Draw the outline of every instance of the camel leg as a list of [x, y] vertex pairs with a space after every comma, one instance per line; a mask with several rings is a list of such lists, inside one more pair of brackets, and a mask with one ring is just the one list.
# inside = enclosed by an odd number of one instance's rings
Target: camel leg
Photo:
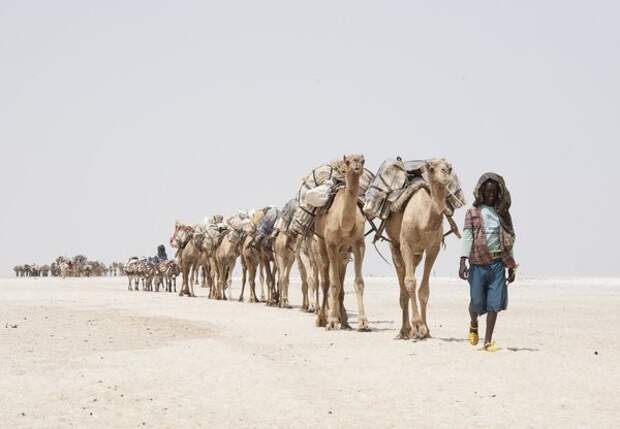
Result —
[[351, 328], [348, 322], [348, 315], [345, 308], [344, 303], [344, 297], [345, 293], [344, 288], [344, 282], [346, 274], [347, 264], [347, 257], [346, 253], [339, 261], [339, 267], [338, 271], [340, 280], [340, 287], [338, 293], [338, 307], [339, 317], [341, 329], [351, 329]]
[[210, 261], [208, 259], [204, 267], [205, 271], [206, 283], [206, 287], [210, 288], [211, 289], [213, 285], [212, 268]]
[[404, 283], [409, 296], [409, 300], [411, 304], [412, 312], [411, 321], [412, 329], [410, 333], [410, 338], [418, 338], [418, 330], [422, 324], [417, 302], [417, 290], [416, 270], [422, 258], [422, 251], [416, 252], [407, 243], [403, 243], [403, 257], [405, 264], [405, 276]]
[[282, 284], [282, 277], [284, 272], [283, 263], [283, 258], [279, 255], [275, 255], [275, 264], [277, 273], [276, 277], [274, 295], [274, 300], [273, 305], [279, 306], [281, 298]]
[[247, 266], [247, 262], [246, 264], [242, 264], [242, 286], [240, 294], [238, 301], [243, 303], [243, 299], [245, 287], [247, 279], [247, 270], [248, 272]]
[[256, 293], [256, 276], [257, 268], [259, 272], [260, 270], [258, 261], [252, 261], [249, 265], [249, 275], [250, 297], [250, 303], [254, 303], [259, 302]]
[[354, 263], [355, 276], [354, 285], [358, 307], [358, 330], [363, 331], [369, 330], [368, 321], [365, 310], [363, 299], [365, 285], [363, 279], [362, 268], [365, 250], [364, 241], [353, 247]]
[[[267, 291], [266, 304], [269, 305], [273, 302], [275, 281], [274, 278], [269, 278], [268, 281], [267, 287]], [[267, 272], [269, 275], [269, 269], [268, 267], [268, 272]], [[275, 268], [275, 263], [274, 266]]]
[[222, 274], [223, 269], [221, 266], [219, 261], [218, 260], [216, 272], [217, 274], [217, 280], [212, 294], [210, 294], [210, 298], [215, 299], [219, 299], [219, 292], [221, 285], [223, 275]]
[[392, 258], [396, 271], [398, 279], [400, 291], [400, 298], [399, 300], [402, 312], [402, 323], [400, 332], [397, 339], [410, 339], [411, 326], [409, 320], [409, 307], [407, 290], [404, 283], [405, 273], [405, 267], [401, 252], [399, 243], [391, 243]]
[[276, 258], [276, 266], [278, 270], [278, 275], [277, 273], [276, 279], [274, 295], [274, 301], [273, 305], [278, 306], [280, 305], [282, 286], [282, 276], [284, 271], [282, 265], [282, 258], [278, 255]]
[[[194, 282], [189, 282], [188, 295], [188, 296], [193, 297], [195, 297], [194, 288]], [[197, 268], [197, 263], [194, 263], [194, 274], [195, 272], [198, 277], [199, 273], [196, 273]], [[196, 279], [196, 284], [198, 284], [197, 281], [197, 276]], [[199, 266], [198, 269], [199, 271]]]
[[308, 274], [303, 261], [302, 260], [303, 256], [300, 254], [297, 258], [297, 263], [300, 274], [301, 282], [302, 300], [302, 304], [301, 311], [308, 311], [309, 307], [308, 288]]
[[309, 287], [312, 298], [312, 301], [310, 305], [310, 311], [318, 314], [319, 308], [319, 271], [315, 254], [314, 254], [312, 249], [310, 249], [310, 258], [309, 260], [310, 266]]
[[179, 296], [183, 296], [185, 292], [188, 288], [188, 285], [190, 266], [189, 264], [184, 264], [182, 267], [182, 285], [179, 292]]
[[339, 309], [340, 275], [339, 271], [341, 259], [340, 251], [333, 245], [327, 245], [327, 251], [329, 259], [329, 305], [327, 325], [328, 330], [336, 329], [338, 327], [339, 317]]
[[[265, 263], [263, 259], [262, 255], [260, 255], [259, 272], [259, 277], [261, 288], [261, 295], [260, 302], [264, 302], [265, 300]], [[268, 262], [267, 265], [268, 267]]]
[[319, 308], [319, 268], [313, 242], [312, 241], [308, 243], [306, 256], [307, 260], [307, 266], [309, 290], [309, 311], [318, 314]]
[[293, 259], [289, 261], [287, 260], [284, 268], [284, 272], [282, 274], [282, 287], [280, 291], [280, 308], [290, 308], [288, 298], [288, 294], [290, 277], [290, 273], [292, 266], [295, 260]]
[[274, 261], [273, 271], [272, 284], [272, 305], [275, 305], [277, 301], [278, 302], [279, 298], [278, 293], [277, 279], [279, 275], [278, 266], [275, 260]]
[[439, 245], [426, 250], [424, 265], [424, 271], [419, 292], [419, 296], [421, 316], [422, 323], [420, 328], [418, 331], [418, 338], [426, 338], [430, 337], [430, 331], [427, 322], [427, 306], [430, 294], [430, 288], [429, 284], [432, 268], [439, 252], [440, 247]]
[[319, 284], [318, 286], [319, 279], [318, 270], [316, 266], [312, 266], [312, 279], [311, 286], [312, 296], [313, 300], [311, 306], [310, 311], [318, 315], [319, 307], [320, 307], [319, 302]]
[[[229, 266], [227, 271], [227, 275], [226, 288], [223, 293], [224, 300], [232, 299], [232, 274], [234, 270], [236, 263], [234, 259], [233, 261]], [[226, 297], [226, 289], [228, 290], [228, 297]]]
[[321, 287], [323, 294], [323, 299], [317, 315], [316, 324], [319, 327], [323, 327], [327, 326], [327, 318], [329, 291], [329, 265], [326, 259], [325, 260], [322, 255], [319, 259], [320, 261], [320, 272], [321, 276], [320, 281]]
[[212, 286], [210, 290], [208, 295], [209, 299], [213, 299], [215, 298], [215, 294], [219, 284], [220, 278], [220, 267], [215, 257], [212, 257], [211, 261], [212, 271], [213, 271]]
[[223, 274], [222, 278], [221, 287], [220, 291], [218, 291], [218, 299], [223, 300], [227, 300], [226, 294], [226, 290], [228, 282], [228, 278], [230, 274], [230, 268], [229, 266], [225, 266], [223, 270]]

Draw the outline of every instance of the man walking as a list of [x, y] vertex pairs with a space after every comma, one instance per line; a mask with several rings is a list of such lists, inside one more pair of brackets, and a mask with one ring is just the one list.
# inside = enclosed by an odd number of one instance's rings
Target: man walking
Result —
[[[494, 352], [500, 349], [492, 339], [498, 312], [506, 309], [508, 301], [507, 284], [515, 281], [515, 269], [517, 265], [513, 257], [513, 247], [515, 235], [510, 212], [511, 198], [503, 178], [495, 173], [486, 173], [481, 176], [475, 189], [473, 207], [467, 210], [463, 234], [463, 249], [460, 260], [459, 277], [470, 282], [470, 299], [469, 310], [471, 321], [468, 338], [471, 345], [477, 345], [479, 340], [478, 329], [478, 317], [487, 313], [484, 351]], [[508, 276], [506, 279], [506, 269], [508, 269]]]

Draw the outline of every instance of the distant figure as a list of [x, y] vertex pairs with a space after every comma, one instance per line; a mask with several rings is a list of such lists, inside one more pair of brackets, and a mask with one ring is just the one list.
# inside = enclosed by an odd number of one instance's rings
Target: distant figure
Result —
[[165, 247], [163, 244], [160, 244], [157, 249], [157, 257], [160, 261], [164, 261], [168, 260]]
[[[472, 207], [466, 213], [463, 235], [463, 247], [459, 271], [459, 277], [464, 280], [468, 280], [470, 287], [470, 299], [469, 310], [471, 321], [468, 337], [470, 344], [477, 345], [479, 340], [478, 329], [478, 317], [486, 313], [486, 328], [484, 344], [484, 351], [494, 352], [500, 349], [492, 339], [498, 312], [507, 309], [508, 297], [507, 284], [515, 281], [515, 269], [517, 265], [513, 257], [513, 247], [515, 235], [510, 213], [511, 197], [502, 177], [494, 173], [485, 173], [479, 180], [474, 191], [475, 200]], [[506, 279], [506, 269], [508, 269], [508, 275]]]

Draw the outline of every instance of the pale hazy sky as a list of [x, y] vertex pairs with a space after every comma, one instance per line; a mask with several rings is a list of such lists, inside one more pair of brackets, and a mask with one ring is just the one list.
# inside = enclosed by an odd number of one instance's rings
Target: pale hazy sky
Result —
[[[154, 253], [158, 243], [167, 242], [175, 218], [198, 223], [204, 216], [271, 204], [281, 206], [294, 195], [301, 177], [314, 167], [349, 152], [365, 153], [368, 167], [374, 171], [385, 158], [399, 155], [407, 159], [447, 157], [460, 176], [469, 203], [473, 186], [481, 173], [494, 170], [504, 176], [513, 195], [513, 216], [517, 233], [516, 256], [525, 275], [620, 275], [617, 246], [620, 122], [620, 7], [618, 2], [583, 1], [306, 1], [99, 1], [0, 1], [0, 142], [1, 148], [0, 275], [10, 275], [13, 264], [51, 261], [56, 255], [82, 253], [105, 262]], [[460, 242], [451, 236], [435, 267], [437, 274], [456, 275]], [[393, 274], [393, 269], [380, 260], [368, 245], [365, 274]], [[456, 214], [461, 225], [465, 209]]]

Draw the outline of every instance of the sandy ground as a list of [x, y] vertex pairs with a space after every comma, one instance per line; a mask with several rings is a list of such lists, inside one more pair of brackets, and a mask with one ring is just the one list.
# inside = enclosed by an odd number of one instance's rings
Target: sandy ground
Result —
[[[480, 351], [463, 340], [468, 325], [466, 284], [448, 279], [433, 279], [429, 310], [432, 339], [419, 342], [394, 340], [401, 323], [394, 279], [367, 279], [366, 304], [372, 332], [327, 331], [314, 327], [314, 317], [297, 309], [283, 310], [258, 304], [208, 301], [205, 289], [197, 288], [197, 299], [162, 293], [127, 292], [124, 279], [0, 279], [0, 428], [86, 428], [349, 427], [376, 428], [399, 427], [620, 427], [620, 280], [571, 279], [522, 280], [510, 288], [510, 309], [499, 316], [496, 337], [503, 350], [494, 354]], [[292, 303], [299, 303], [298, 282], [292, 282]], [[349, 311], [356, 308], [354, 295], [346, 295]], [[239, 283], [235, 280], [232, 293], [239, 295]]]

